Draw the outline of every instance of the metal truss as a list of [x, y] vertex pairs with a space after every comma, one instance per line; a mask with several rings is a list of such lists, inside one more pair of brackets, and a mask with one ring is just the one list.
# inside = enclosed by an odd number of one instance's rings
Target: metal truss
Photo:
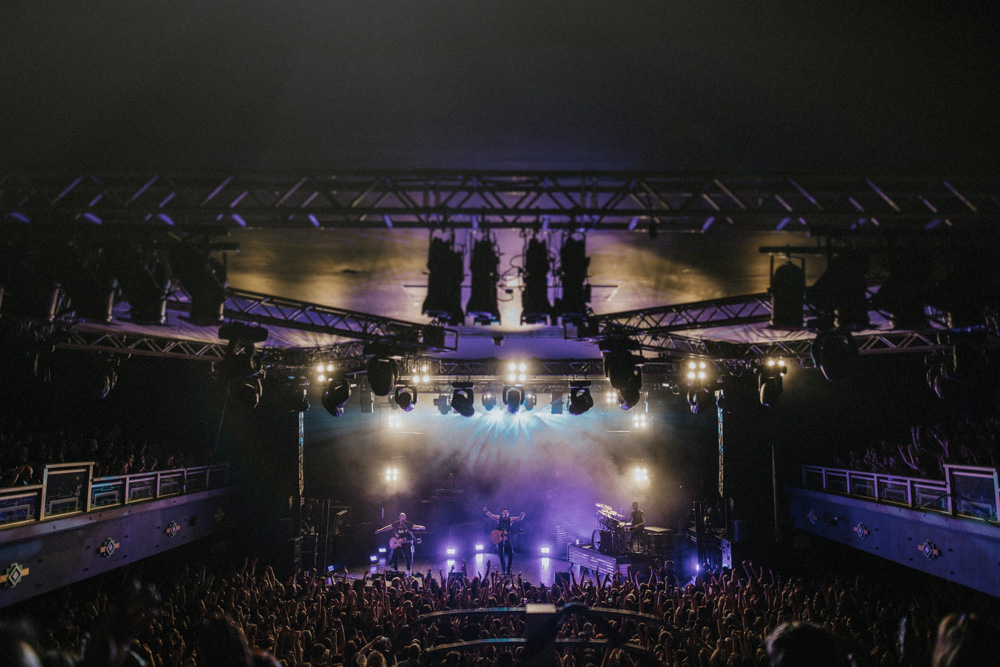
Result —
[[995, 181], [903, 176], [716, 175], [645, 172], [344, 171], [320, 173], [204, 174], [163, 173], [0, 174], [0, 221], [16, 224], [130, 225], [157, 229], [251, 227], [476, 228], [483, 224], [495, 228], [648, 229], [701, 232], [716, 228], [779, 231], [830, 229], [931, 229], [938, 228], [995, 229], [1000, 206], [1000, 188]]
[[[457, 331], [429, 324], [421, 324], [259, 293], [229, 288], [224, 305], [224, 317], [234, 320], [362, 340], [388, 342], [410, 349], [444, 352], [457, 350]], [[173, 310], [187, 312], [191, 309], [190, 296], [178, 286], [167, 306]]]
[[[130, 334], [121, 332], [98, 331], [71, 329], [56, 337], [55, 348], [70, 349], [114, 354], [158, 357], [211, 362], [218, 362], [224, 359], [227, 347], [227, 342], [208, 342], [166, 337]], [[290, 369], [311, 368], [317, 364], [362, 357], [364, 343], [353, 341], [344, 344], [318, 348], [298, 349], [264, 348], [258, 350], [266, 367], [278, 367]]]

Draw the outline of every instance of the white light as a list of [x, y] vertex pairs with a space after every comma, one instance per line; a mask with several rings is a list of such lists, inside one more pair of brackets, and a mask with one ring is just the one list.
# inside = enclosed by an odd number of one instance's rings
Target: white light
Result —
[[426, 363], [423, 363], [421, 367], [421, 371], [422, 373], [426, 373], [428, 369], [428, 367]]
[[696, 375], [694, 372], [689, 372], [687, 376], [690, 379], [695, 379]]
[[378, 559], [376, 555], [371, 555], [370, 558], [370, 562], [375, 563], [379, 560]]
[[446, 562], [446, 564], [449, 568], [456, 563], [454, 559], [449, 559]]
[[484, 545], [480, 544], [476, 544], [475, 547], [476, 552], [483, 551], [484, 547]]
[[452, 547], [450, 547], [446, 549], [446, 554], [449, 555], [455, 555], [456, 553], [456, 549]]
[[508, 379], [508, 382], [513, 383], [516, 381], [516, 375], [514, 374], [510, 374], [507, 379]]
[[513, 362], [511, 362], [508, 367], [510, 369], [508, 370], [515, 371], [516, 369], [516, 364]]
[[543, 554], [549, 554], [550, 552], [550, 548], [548, 547], [541, 547], [540, 552]]
[[430, 382], [430, 378], [429, 375], [424, 375], [422, 379], [424, 384], [428, 384]]
[[316, 372], [322, 373], [324, 370], [324, 366], [323, 364], [319, 364], [316, 370], [318, 371]]
[[518, 370], [520, 370], [522, 372], [526, 371], [526, 365], [525, 363], [521, 363], [520, 365], [519, 363]]
[[379, 547], [378, 550], [379, 553], [382, 554], [386, 553], [386, 548], [382, 547]]
[[775, 364], [775, 360], [773, 359], [769, 359], [768, 361], [768, 365], [769, 367], [773, 367]]
[[609, 390], [606, 394], [606, 403], [611, 404], [615, 403], [615, 399], [616, 397], [615, 392]]
[[700, 565], [696, 564], [695, 568], [696, 572], [699, 572], [700, 570]]
[[526, 378], [525, 373], [524, 375], [523, 373], [518, 376], [518, 380], [521, 382], [524, 382]]
[[482, 563], [484, 559], [484, 554], [482, 553], [477, 553], [475, 557], [475, 561], [478, 563]]
[[689, 368], [694, 369], [698, 366], [697, 365], [696, 362], [692, 360], [689, 364]]
[[542, 557], [544, 558], [541, 558], [541, 563], [542, 567], [546, 569], [549, 567], [550, 563], [550, 559], [546, 557]]
[[325, 375], [320, 374], [318, 379], [321, 383], [326, 381], [326, 379]]
[[705, 379], [706, 377], [706, 373], [703, 371], [699, 371], [698, 376], [699, 379]]
[[326, 368], [326, 369], [328, 372], [332, 372], [334, 369], [334, 365], [332, 364], [328, 364]]
[[706, 364], [703, 360], [701, 363], [700, 361], [699, 367], [703, 369], [706, 368]]

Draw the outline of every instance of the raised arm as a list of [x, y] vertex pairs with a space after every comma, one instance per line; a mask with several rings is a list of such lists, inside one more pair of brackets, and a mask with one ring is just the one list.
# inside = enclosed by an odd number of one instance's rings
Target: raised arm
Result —
[[375, 534], [379, 534], [393, 529], [393, 525], [389, 523], [389, 525], [383, 527], [375, 531]]
[[523, 511], [519, 516], [511, 518], [512, 523], [518, 521], [522, 520], [525, 518], [525, 514]]
[[415, 530], [420, 531], [426, 530], [426, 527], [422, 525], [416, 524], [414, 524], [411, 529], [411, 530]]
[[491, 513], [488, 509], [488, 507], [484, 507], [483, 510], [490, 519], [494, 520], [498, 520], [500, 517], [497, 515]]

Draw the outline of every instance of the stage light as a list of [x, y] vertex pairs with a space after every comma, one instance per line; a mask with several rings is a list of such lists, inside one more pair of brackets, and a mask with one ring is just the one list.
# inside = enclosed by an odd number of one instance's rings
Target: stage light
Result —
[[334, 364], [328, 364], [326, 368], [327, 371], [331, 371], [331, 373], [334, 369]]
[[222, 263], [212, 258], [207, 249], [199, 248], [187, 243], [182, 243], [171, 249], [169, 257], [173, 275], [184, 286], [191, 298], [190, 310], [188, 318], [194, 324], [207, 326], [220, 324], [222, 318], [227, 289], [226, 268]]
[[706, 388], [690, 388], [687, 394], [687, 400], [692, 413], [697, 414], [710, 403], [711, 397], [711, 392]]
[[478, 553], [479, 552], [483, 551], [484, 547], [485, 546], [481, 544], [477, 544], [475, 545], [475, 549]]
[[317, 367], [316, 372], [319, 373], [323, 373], [325, 369], [325, 368], [324, 364], [319, 364]]
[[570, 393], [568, 411], [570, 414], [575, 416], [582, 415], [593, 407], [594, 402], [589, 389], [591, 384], [588, 380], [583, 382], [570, 382]]
[[452, 384], [453, 390], [451, 401], [451, 408], [461, 415], [467, 417], [471, 417], [475, 414], [473, 384], [472, 382], [456, 382]]
[[446, 550], [446, 554], [449, 555], [455, 555], [457, 550], [453, 547], [448, 547]]
[[502, 399], [507, 408], [507, 411], [511, 414], [516, 414], [519, 410], [525, 399], [524, 389], [520, 386], [515, 385], [513, 386], [504, 386], [502, 394]]
[[548, 277], [550, 262], [546, 243], [533, 236], [529, 241], [524, 252], [525, 257], [523, 273], [524, 285], [522, 293], [522, 303], [521, 324], [548, 324], [552, 308], [548, 298]]
[[588, 303], [591, 297], [591, 290], [590, 285], [585, 283], [590, 260], [586, 255], [586, 244], [585, 237], [581, 236], [576, 238], [570, 235], [565, 238], [560, 251], [560, 264], [558, 272], [561, 285], [561, 297], [556, 299], [554, 306], [555, 313], [565, 322], [580, 322], [588, 316]]
[[395, 482], [399, 481], [400, 477], [400, 472], [398, 468], [394, 467], [388, 467], [385, 472], [385, 482]]
[[393, 390], [398, 380], [399, 374], [396, 360], [388, 357], [373, 356], [367, 363], [367, 368], [368, 382], [374, 395], [379, 396], [388, 396]]
[[470, 261], [471, 283], [471, 294], [466, 306], [467, 313], [472, 316], [477, 324], [488, 325], [500, 322], [497, 300], [497, 290], [499, 257], [494, 240], [488, 235], [474, 243]]
[[636, 367], [634, 374], [630, 377], [626, 386], [618, 391], [619, 404], [622, 410], [630, 410], [634, 407], [641, 401], [642, 395], [641, 389], [642, 385], [642, 381], [641, 368]]
[[326, 376], [321, 374], [321, 375], [318, 376], [318, 380], [321, 384], [322, 383], [326, 382]]
[[635, 376], [641, 373], [641, 367], [636, 363], [641, 359], [627, 351], [617, 350], [605, 351], [604, 362], [604, 371], [613, 389], [622, 390], [634, 382]]
[[378, 549], [378, 553], [380, 554], [384, 554], [388, 552], [387, 551], [385, 547], [379, 547]]
[[394, 402], [403, 410], [408, 412], [412, 411], [417, 401], [417, 388], [405, 385], [402, 385], [395, 388], [394, 393]]
[[633, 414], [633, 428], [637, 430], [644, 430], [647, 426], [647, 418], [645, 414], [639, 413]]
[[337, 417], [342, 415], [344, 406], [351, 396], [351, 387], [349, 379], [342, 373], [338, 373], [331, 377], [323, 395], [321, 403], [326, 410], [332, 415]]
[[649, 484], [650, 478], [648, 468], [644, 466], [640, 466], [633, 469], [633, 481], [638, 484]]
[[534, 408], [537, 403], [537, 397], [535, 391], [531, 389], [527, 389], [525, 393], [524, 402], [524, 407], [526, 411], [530, 411]]
[[605, 397], [606, 395], [606, 403], [610, 405], [616, 403], [618, 396], [617, 392], [613, 391], [607, 391]]
[[462, 253], [454, 251], [454, 238], [447, 239], [434, 236], [430, 242], [427, 265], [429, 271], [427, 296], [422, 307], [423, 313], [453, 325], [463, 325], [465, 317], [461, 302], [461, 288], [464, 276], [464, 264]]
[[378, 557], [375, 555], [370, 555], [370, 562], [373, 563], [377, 563], [378, 561]]
[[112, 275], [118, 278], [123, 293], [130, 306], [129, 319], [137, 323], [162, 325], [166, 320], [166, 303], [171, 287], [171, 268], [162, 255], [155, 249], [142, 248], [136, 244], [126, 242], [107, 248], [108, 267]]
[[829, 260], [827, 271], [807, 290], [808, 299], [817, 312], [817, 319], [812, 328], [824, 330], [834, 328], [846, 330], [858, 330], [869, 326], [866, 273], [868, 269], [867, 257], [862, 252], [846, 251]]
[[859, 356], [859, 350], [856, 342], [848, 332], [832, 331], [818, 333], [812, 344], [811, 355], [813, 362], [821, 371], [826, 379], [830, 381], [835, 381], [843, 379], [852, 374], [858, 364]]
[[484, 392], [481, 398], [482, 405], [487, 412], [492, 411], [496, 406], [496, 396], [492, 389], [488, 387]]
[[770, 324], [771, 328], [782, 330], [797, 330], [803, 327], [803, 313], [805, 290], [804, 269], [789, 261], [775, 269], [771, 277], [770, 293], [771, 299], [771, 313]]
[[550, 547], [545, 546], [547, 547], [541, 547], [540, 549], [540, 553], [543, 554], [549, 554], [550, 552]]

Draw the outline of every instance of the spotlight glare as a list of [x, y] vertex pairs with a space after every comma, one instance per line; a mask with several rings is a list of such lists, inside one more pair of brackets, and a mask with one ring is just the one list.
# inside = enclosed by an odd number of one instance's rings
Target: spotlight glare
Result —
[[421, 371], [422, 373], [426, 373], [428, 369], [428, 367], [426, 363], [423, 363], [421, 367]]
[[524, 363], [520, 363], [518, 367], [518, 371], [519, 370], [522, 372], [526, 371], [526, 364]]
[[698, 366], [697, 365], [696, 362], [692, 360], [689, 364], [689, 368], [694, 369]]
[[548, 547], [541, 547], [540, 552], [543, 554], [549, 554], [550, 552], [550, 548]]
[[321, 383], [326, 381], [326, 376], [321, 374], [318, 378], [318, 381], [321, 382]]
[[696, 375], [694, 372], [689, 372], [687, 375], [688, 379], [695, 379]]
[[378, 551], [381, 554], [385, 554], [386, 552], [386, 548], [384, 547], [380, 547], [379, 546]]
[[430, 379], [429, 375], [424, 375], [422, 379], [423, 383], [425, 384], [429, 384], [430, 380]]
[[508, 382], [513, 383], [516, 381], [516, 375], [514, 374], [509, 374], [507, 380], [508, 378]]
[[319, 364], [316, 370], [318, 373], [322, 373], [324, 371], [325, 367], [323, 364]]
[[515, 371], [516, 369], [516, 364], [513, 362], [511, 362], [508, 367], [510, 369], [508, 370]]
[[706, 364], [703, 360], [699, 365], [699, 368], [703, 369], [706, 368]]
[[518, 377], [518, 381], [520, 382], [524, 382], [526, 378], [525, 374], [520, 374]]
[[449, 555], [454, 555], [456, 554], [456, 550], [454, 547], [450, 547], [446, 549], [446, 554]]
[[375, 555], [370, 555], [370, 562], [373, 563], [377, 563], [378, 559], [379, 558]]
[[703, 371], [699, 371], [698, 375], [698, 379], [705, 379], [706, 377], [706, 373]]

